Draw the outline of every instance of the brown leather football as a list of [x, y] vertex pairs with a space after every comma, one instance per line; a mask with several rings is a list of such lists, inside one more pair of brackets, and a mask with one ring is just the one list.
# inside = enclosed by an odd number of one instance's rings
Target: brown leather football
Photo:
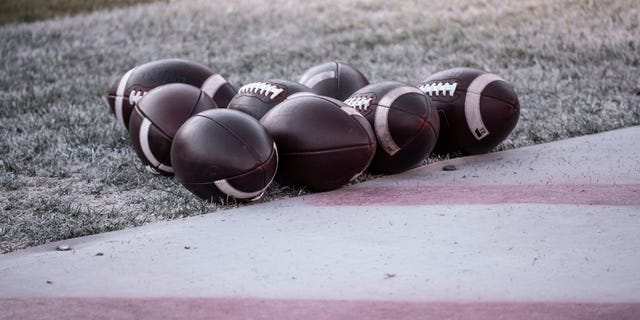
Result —
[[278, 165], [278, 153], [272, 138], [256, 119], [240, 111], [227, 109], [212, 109], [197, 114], [184, 123], [175, 136], [171, 150], [171, 158], [176, 178], [192, 193], [203, 199], [213, 201], [230, 197], [243, 200], [256, 200], [260, 198], [274, 178]]
[[237, 110], [248, 114], [259, 120], [272, 108], [279, 103], [283, 101], [289, 96], [298, 92], [309, 92], [310, 88], [296, 82], [286, 80], [276, 79], [262, 82], [258, 82], [250, 83], [241, 87], [238, 92], [229, 103], [228, 108]]
[[128, 130], [130, 115], [138, 101], [150, 90], [158, 86], [171, 83], [183, 83], [199, 87], [215, 101], [218, 106], [225, 107], [237, 91], [221, 76], [202, 64], [182, 59], [164, 59], [143, 64], [131, 69], [115, 81], [108, 91], [107, 100], [110, 108], [120, 123]]
[[151, 172], [169, 175], [174, 174], [170, 157], [171, 144], [176, 133], [182, 124], [193, 115], [202, 111], [218, 107], [213, 100], [197, 87], [180, 83], [174, 83], [157, 87], [153, 89], [139, 101], [131, 115], [129, 130], [132, 144], [137, 155]]
[[375, 152], [376, 145], [374, 133], [369, 124], [362, 115], [338, 100], [309, 93], [299, 93], [291, 96], [276, 106], [262, 118], [261, 122], [274, 139], [279, 150], [280, 162], [276, 181], [286, 185], [304, 186], [313, 191], [325, 191], [338, 188], [359, 176], [367, 167]]
[[487, 153], [500, 144], [512, 131], [518, 122], [520, 106], [517, 95], [512, 85], [495, 74], [478, 69], [466, 68], [453, 68], [432, 75], [420, 82], [417, 86], [430, 97], [440, 116], [441, 128], [439, 137], [434, 152], [441, 154], [460, 152], [468, 155]]
[[414, 167], [427, 157], [432, 150], [437, 140], [440, 124], [437, 112], [426, 95], [416, 87], [402, 82], [392, 81], [384, 81], [363, 87], [350, 96], [345, 103], [363, 114], [372, 126], [376, 135], [378, 146], [375, 156], [369, 167], [369, 171], [384, 173], [399, 173]]
[[347, 64], [339, 62], [327, 62], [310, 68], [300, 76], [298, 82], [311, 88], [312, 92], [321, 95], [343, 100], [349, 97], [352, 93], [369, 84], [367, 78], [359, 71], [353, 67]]

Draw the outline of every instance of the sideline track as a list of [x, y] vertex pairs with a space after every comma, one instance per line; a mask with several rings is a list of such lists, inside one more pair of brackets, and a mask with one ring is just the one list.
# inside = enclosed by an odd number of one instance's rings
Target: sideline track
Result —
[[[328, 192], [291, 198], [125, 230], [72, 239], [0, 255], [0, 319], [300, 319], [578, 319], [640, 319], [640, 126], [484, 155], [453, 159]], [[55, 251], [58, 245], [70, 245], [70, 251]], [[458, 170], [443, 171], [444, 165], [454, 165]]]

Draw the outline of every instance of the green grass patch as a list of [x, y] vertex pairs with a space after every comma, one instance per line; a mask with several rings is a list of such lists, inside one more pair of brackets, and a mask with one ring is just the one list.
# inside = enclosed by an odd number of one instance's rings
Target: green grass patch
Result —
[[[102, 99], [113, 81], [133, 66], [156, 59], [174, 57], [189, 59], [209, 65], [238, 87], [246, 83], [274, 78], [296, 79], [309, 66], [337, 59], [359, 68], [371, 81], [394, 80], [416, 83], [435, 72], [452, 67], [465, 66], [483, 68], [496, 73], [513, 84], [521, 101], [521, 117], [514, 131], [497, 150], [515, 148], [640, 124], [640, 7], [632, 0], [578, 1], [526, 0], [515, 2], [477, 0], [427, 1], [384, 1], [380, 0], [307, 2], [242, 0], [225, 2], [195, 1], [172, 1], [90, 12], [86, 14], [44, 21], [0, 26], [0, 187], [0, 253], [56, 240], [135, 226], [150, 222], [185, 217], [242, 205], [233, 201], [211, 204], [198, 200], [171, 178], [154, 176], [143, 169], [130, 146], [128, 133], [118, 125]], [[298, 195], [306, 192], [273, 184], [261, 202]], [[366, 174], [357, 181], [375, 178]], [[443, 160], [430, 157], [425, 163]]]

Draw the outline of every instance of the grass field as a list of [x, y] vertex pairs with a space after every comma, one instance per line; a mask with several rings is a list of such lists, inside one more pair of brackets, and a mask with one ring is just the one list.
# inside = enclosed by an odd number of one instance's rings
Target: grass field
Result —
[[153, 2], [159, 0], [107, 0], [99, 1], [77, 0], [4, 0], [0, 2], [0, 25], [11, 23], [24, 22], [31, 22], [58, 16], [68, 16], [80, 13], [105, 9], [124, 7], [128, 5]]
[[[306, 68], [325, 61], [340, 60], [359, 68], [371, 81], [398, 80], [416, 83], [435, 71], [458, 66], [479, 67], [496, 73], [514, 84], [521, 101], [521, 118], [515, 130], [498, 149], [509, 149], [640, 124], [640, 7], [635, 0], [581, 1], [526, 0], [515, 2], [478, 0], [426, 1], [331, 1], [316, 2], [239, 0], [234, 2], [182, 1], [145, 4], [35, 22], [10, 24], [0, 27], [0, 209], [0, 253], [61, 239], [136, 226], [153, 221], [174, 219], [241, 205], [237, 203], [208, 204], [196, 199], [173, 179], [151, 175], [143, 169], [131, 148], [127, 132], [118, 125], [102, 99], [114, 79], [135, 65], [160, 58], [180, 57], [208, 64], [236, 86], [270, 78], [296, 79]], [[262, 201], [291, 196], [304, 192], [273, 185]]]

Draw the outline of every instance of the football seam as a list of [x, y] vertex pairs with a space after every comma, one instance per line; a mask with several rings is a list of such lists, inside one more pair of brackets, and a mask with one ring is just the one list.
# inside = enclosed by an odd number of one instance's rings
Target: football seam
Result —
[[[145, 151], [145, 147], [143, 145], [141, 138], [143, 138], [138, 131], [137, 140], [144, 157], [151, 167], [157, 170], [168, 171], [160, 168], [163, 166], [170, 168], [169, 172], [173, 173], [172, 168], [172, 163], [167, 164], [160, 161], [154, 153], [150, 146], [147, 147], [148, 151], [156, 162], [158, 163], [157, 165], [153, 163]], [[152, 126], [158, 129], [156, 125], [147, 118], [143, 117], [140, 128], [141, 130], [144, 126], [145, 120], [149, 122], [149, 128]], [[168, 137], [165, 133], [160, 130], [160, 132], [165, 138], [171, 142], [173, 140]], [[145, 139], [149, 145], [149, 130], [147, 132]]]
[[[277, 152], [275, 148], [274, 148], [268, 158], [264, 161], [259, 163], [254, 167], [242, 173], [235, 175], [231, 177], [224, 178], [224, 180], [231, 180], [241, 176], [244, 175], [252, 173], [257, 170], [260, 169], [264, 168], [268, 163], [274, 156], [277, 156], [276, 152]], [[222, 179], [217, 179], [215, 180], [203, 182], [186, 182], [187, 184], [192, 185], [199, 185], [210, 184], [220, 180]], [[256, 191], [242, 191], [245, 192], [254, 192], [259, 190], [254, 190]], [[266, 178], [266, 176], [263, 177]], [[264, 178], [263, 181], [265, 180]]]
[[188, 115], [190, 116], [186, 119], [190, 118], [193, 113], [195, 109], [199, 104], [204, 94], [205, 93], [201, 90], [199, 95], [196, 101], [191, 108], [191, 109]]
[[[482, 92], [478, 93], [479, 92], [471, 92], [478, 94], [482, 97], [488, 97], [514, 106], [516, 105], [511, 102], [506, 100], [492, 95], [483, 94]], [[465, 97], [468, 92], [470, 92], [465, 89], [456, 89], [455, 93], [459, 93]], [[434, 97], [439, 98], [447, 98], [451, 99], [454, 98], [459, 98], [459, 96], [457, 97], [454, 95], [454, 97], [446, 96], [432, 96], [428, 94], [424, 93], [428, 96], [433, 99]], [[511, 85], [507, 82], [503, 80], [498, 80], [504, 82], [508, 84], [512, 89], [514, 93], [514, 96], [516, 96], [515, 91]]]
[[[404, 110], [396, 108], [393, 108], [394, 109], [393, 110], [401, 112], [417, 118], [422, 120], [420, 127], [416, 132], [420, 132], [424, 129], [425, 125], [429, 125], [434, 132], [436, 131], [435, 130], [432, 126], [430, 121], [429, 120], [429, 115], [423, 117]], [[401, 149], [413, 142], [417, 137], [419, 135], [414, 135], [413, 137], [406, 142], [401, 145], [397, 146]], [[376, 109], [380, 107], [385, 108], [389, 108], [387, 109], [391, 110], [391, 107], [379, 105], [376, 104], [375, 107]], [[394, 141], [395, 143], [395, 138]]]
[[[281, 86], [272, 82], [267, 81], [265, 82], [254, 82], [243, 86], [238, 90], [237, 94], [239, 95], [251, 97], [258, 97], [262, 96], [267, 98], [270, 101], [276, 101], [276, 98], [287, 95], [288, 91], [286, 86]], [[272, 90], [273, 87], [276, 90]]]
[[[434, 135], [435, 139], [436, 137], [436, 143], [437, 141], [437, 137], [439, 132], [437, 131], [436, 130], [431, 121], [426, 121], [427, 123], [427, 125], [431, 130]], [[435, 147], [435, 142], [434, 145]], [[431, 153], [430, 151], [429, 153]]]
[[[415, 131], [418, 133], [422, 132], [424, 130], [425, 126], [429, 126], [433, 132], [434, 130], [434, 129], [431, 125], [431, 124], [427, 117], [426, 119], [423, 119], [423, 121], [419, 129], [420, 130]], [[416, 134], [415, 134], [407, 141], [398, 147], [400, 147], [400, 150], [398, 150], [398, 153], [402, 151], [402, 149], [408, 145], [409, 145], [420, 135]]]
[[[280, 103], [282, 101], [279, 101], [275, 100], [281, 96], [276, 97], [276, 99], [271, 99], [267, 97], [268, 101], [266, 102], [261, 99], [260, 100], [260, 96], [253, 94], [248, 94], [244, 93], [246, 94], [239, 94], [235, 96], [234, 97], [229, 103], [227, 107], [227, 108], [234, 109], [240, 109], [240, 107], [245, 108], [252, 105], [251, 103], [237, 103], [240, 98], [247, 98], [252, 99], [251, 102], [258, 102], [262, 104], [269, 105]], [[236, 100], [236, 97], [239, 98]]]
[[[367, 131], [352, 115], [348, 115], [349, 119], [353, 122], [357, 124], [358, 127], [364, 135], [368, 137], [369, 136]], [[334, 100], [326, 98], [327, 97], [321, 96], [317, 96], [320, 98], [326, 101], [331, 103], [335, 106], [340, 109], [344, 108], [343, 107], [335, 102]], [[377, 139], [374, 137], [372, 144], [366, 144], [369, 145], [375, 145]], [[348, 107], [351, 108], [351, 106], [345, 104], [347, 108]], [[366, 118], [362, 115], [366, 122]], [[341, 112], [345, 112], [346, 111], [340, 110]], [[374, 134], [375, 136], [375, 131]]]
[[143, 119], [147, 119], [152, 125], [166, 137], [170, 139], [171, 140], [173, 140], [173, 137], [172, 137], [161, 128], [160, 127], [156, 125], [156, 123], [151, 120], [138, 106], [137, 104], [134, 108], [134, 111], [138, 111], [141, 115]]
[[[360, 122], [357, 121], [354, 117], [354, 116], [349, 115], [350, 118], [352, 122], [355, 122], [363, 134], [369, 138], [369, 135], [367, 131]], [[370, 146], [372, 145], [375, 145], [377, 140], [375, 136], [375, 131], [374, 134], [373, 141], [369, 140], [370, 143], [366, 144]], [[366, 118], [363, 115], [362, 117], [364, 118], [365, 122], [368, 122]]]
[[242, 143], [245, 146], [256, 162], [262, 163], [262, 162], [258, 153], [252, 148], [250, 144], [249, 144], [232, 130], [231, 130], [221, 123], [204, 115], [197, 115], [215, 123], [228, 132], [236, 139]]
[[343, 147], [327, 149], [323, 149], [310, 151], [288, 152], [287, 153], [281, 152], [280, 151], [280, 156], [299, 155], [303, 155], [320, 154], [333, 152], [338, 151], [342, 151], [355, 150], [363, 148], [369, 148], [373, 145], [371, 144], [362, 144], [358, 145], [348, 146]]
[[[513, 108], [514, 109], [519, 109], [519, 103], [512, 103], [508, 101], [491, 96], [485, 95], [481, 95], [481, 97], [492, 99], [506, 104]], [[516, 98], [516, 102], [518, 101]]]
[[428, 120], [429, 118], [429, 116], [428, 115], [423, 117], [423, 116], [418, 115], [408, 111], [396, 108], [390, 108], [392, 107], [379, 105], [376, 104], [375, 106], [376, 108], [380, 107], [387, 108], [391, 110], [392, 109], [395, 111], [397, 111], [413, 116], [424, 120]]

